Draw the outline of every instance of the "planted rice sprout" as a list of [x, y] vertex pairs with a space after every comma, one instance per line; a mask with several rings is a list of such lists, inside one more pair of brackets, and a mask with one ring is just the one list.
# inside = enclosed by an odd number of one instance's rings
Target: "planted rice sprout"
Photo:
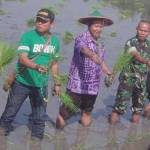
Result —
[[1, 41], [0, 44], [0, 72], [2, 72], [2, 71], [6, 65], [7, 65], [15, 58], [16, 54], [16, 48], [11, 46], [6, 43]]
[[34, 18], [31, 18], [27, 20], [27, 26], [30, 27], [34, 27], [35, 23], [35, 22]]
[[[73, 102], [70, 96], [66, 93], [64, 88], [62, 88], [62, 90], [59, 97], [61, 102], [72, 111], [74, 112], [78, 112], [78, 108]], [[57, 75], [56, 77], [55, 75], [55, 80], [59, 81], [62, 86], [63, 87], [65, 87], [66, 83], [68, 79], [67, 75]]]
[[74, 35], [70, 32], [66, 31], [63, 36], [63, 40], [64, 44], [70, 44], [74, 39]]
[[54, 12], [55, 15], [58, 15], [58, 12], [54, 6], [50, 5], [51, 6], [46, 7], [47, 9], [53, 12]]

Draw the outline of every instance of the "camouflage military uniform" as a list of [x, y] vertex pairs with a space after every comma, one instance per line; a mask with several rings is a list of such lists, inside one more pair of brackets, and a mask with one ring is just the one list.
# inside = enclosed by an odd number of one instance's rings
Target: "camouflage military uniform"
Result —
[[[132, 99], [132, 111], [136, 113], [140, 113], [143, 110], [144, 102], [146, 94], [146, 78], [148, 70], [148, 68], [146, 64], [143, 64], [133, 58], [132, 57], [128, 65], [124, 68], [120, 74], [119, 79], [120, 84], [119, 85], [116, 97], [116, 104], [115, 102], [114, 110], [115, 110], [120, 113], [124, 113], [127, 107], [131, 97]], [[133, 48], [140, 53], [140, 55], [144, 57], [145, 59], [149, 59], [150, 57], [150, 43], [147, 39], [144, 44], [145, 45], [141, 45], [138, 40], [136, 36], [126, 42], [125, 47], [125, 52], [131, 52]]]

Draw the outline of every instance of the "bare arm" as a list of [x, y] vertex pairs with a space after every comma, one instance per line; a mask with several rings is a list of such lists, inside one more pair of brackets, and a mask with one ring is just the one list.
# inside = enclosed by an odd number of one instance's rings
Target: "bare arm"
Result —
[[102, 64], [102, 70], [105, 74], [109, 75], [113, 74], [112, 73], [108, 67], [105, 63], [104, 61]]
[[139, 52], [135, 51], [130, 52], [130, 54], [137, 60], [141, 63], [146, 64], [148, 64], [148, 60], [141, 56]]
[[42, 73], [46, 73], [48, 71], [46, 67], [39, 65], [34, 63], [33, 60], [28, 58], [28, 54], [26, 53], [22, 53], [20, 54], [19, 55], [19, 62], [25, 66], [38, 71]]
[[57, 61], [53, 61], [51, 64], [51, 67], [50, 65], [52, 75], [54, 82], [56, 85], [60, 85], [60, 83], [57, 79], [57, 77], [59, 74], [59, 69], [58, 62]]
[[93, 61], [97, 64], [102, 65], [102, 71], [107, 74], [109, 75], [113, 74], [112, 73], [108, 68], [104, 61], [100, 59], [100, 57], [95, 53], [90, 50], [91, 49], [86, 48], [82, 48], [81, 51], [82, 53]]
[[51, 72], [53, 77], [54, 83], [54, 87], [52, 93], [54, 95], [55, 95], [59, 96], [61, 92], [61, 87], [60, 89], [61, 84], [60, 81], [57, 80], [57, 76], [59, 75], [59, 69], [58, 62], [56, 61], [54, 61], [52, 62], [50, 68], [51, 66]]
[[89, 58], [97, 64], [101, 65], [103, 61], [104, 60], [101, 60], [99, 56], [94, 52], [93, 52], [88, 48], [82, 48], [81, 51], [85, 56]]
[[28, 54], [26, 53], [23, 53], [19, 54], [19, 62], [27, 67], [28, 67], [32, 69], [36, 69], [36, 65], [32, 60], [28, 58]]

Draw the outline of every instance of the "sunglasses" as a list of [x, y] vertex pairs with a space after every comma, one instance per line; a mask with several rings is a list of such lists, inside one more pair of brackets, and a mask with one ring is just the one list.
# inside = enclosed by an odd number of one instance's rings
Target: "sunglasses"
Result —
[[35, 20], [36, 23], [40, 23], [44, 24], [48, 22], [49, 22], [49, 20], [45, 20], [40, 18], [36, 18], [36, 22]]

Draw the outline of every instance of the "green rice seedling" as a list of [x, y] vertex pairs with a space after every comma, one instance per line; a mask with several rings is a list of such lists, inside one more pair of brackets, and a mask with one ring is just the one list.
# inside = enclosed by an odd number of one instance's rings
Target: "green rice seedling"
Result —
[[28, 0], [18, 0], [22, 3], [24, 3]]
[[60, 97], [60, 101], [73, 112], [78, 112], [78, 108], [73, 102], [70, 96], [64, 92], [61, 92]]
[[8, 64], [15, 58], [16, 54], [16, 48], [11, 46], [6, 43], [2, 42], [0, 42], [0, 73], [4, 68], [7, 64]]
[[44, 7], [53, 12], [54, 12], [55, 15], [59, 14], [58, 13], [58, 12], [55, 7], [51, 6], [47, 6], [49, 7]]
[[64, 59], [64, 57], [59, 54], [61, 53], [55, 53], [52, 58], [52, 61], [56, 60], [57, 61], [63, 61]]
[[122, 53], [124, 54], [120, 54], [116, 61], [116, 62], [113, 67], [113, 73], [115, 76], [118, 72], [122, 71], [122, 69], [126, 67], [126, 65], [127, 67], [132, 57], [129, 53]]
[[108, 76], [107, 75], [104, 81], [106, 86], [106, 87], [110, 87], [112, 85], [115, 75], [123, 70], [123, 68], [127, 67], [132, 57], [129, 53], [122, 53], [124, 54], [120, 54], [115, 63], [112, 70], [113, 74], [114, 75]]
[[65, 3], [65, 0], [59, 0], [58, 6], [61, 8], [64, 7]]
[[74, 35], [70, 32], [66, 31], [63, 36], [63, 40], [64, 44], [68, 44], [72, 42], [74, 39]]
[[62, 90], [59, 97], [61, 102], [72, 111], [75, 112], [79, 111], [78, 110], [77, 106], [74, 104], [70, 96], [66, 93], [64, 88], [63, 87], [65, 87], [66, 83], [68, 79], [67, 75], [57, 75], [56, 77], [55, 75], [55, 80], [60, 82], [61, 86], [62, 84]]
[[117, 35], [117, 33], [115, 32], [111, 32], [110, 35], [112, 37], [116, 37]]
[[32, 28], [35, 24], [35, 22], [34, 18], [31, 18], [27, 20], [27, 26]]
[[0, 9], [0, 15], [5, 15], [6, 13], [4, 10]]
[[68, 76], [66, 75], [57, 75], [56, 77], [55, 75], [55, 80], [59, 81], [61, 84], [61, 85], [65, 86], [68, 79]]

